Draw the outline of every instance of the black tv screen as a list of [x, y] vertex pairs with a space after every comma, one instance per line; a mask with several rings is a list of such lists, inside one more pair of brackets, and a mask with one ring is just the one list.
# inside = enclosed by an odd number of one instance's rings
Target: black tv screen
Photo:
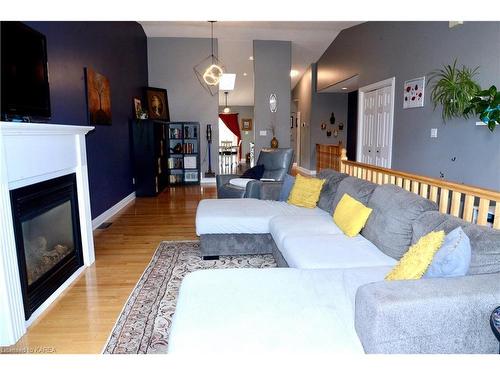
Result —
[[47, 118], [51, 116], [48, 74], [46, 40], [45, 36], [29, 27], [21, 22], [1, 22], [1, 112], [4, 117], [30, 117]]

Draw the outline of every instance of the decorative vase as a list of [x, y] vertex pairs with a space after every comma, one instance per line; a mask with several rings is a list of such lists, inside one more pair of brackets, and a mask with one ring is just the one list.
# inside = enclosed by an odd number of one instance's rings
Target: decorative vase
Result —
[[272, 140], [271, 141], [271, 148], [278, 148], [279, 144], [279, 143], [276, 137], [273, 136]]

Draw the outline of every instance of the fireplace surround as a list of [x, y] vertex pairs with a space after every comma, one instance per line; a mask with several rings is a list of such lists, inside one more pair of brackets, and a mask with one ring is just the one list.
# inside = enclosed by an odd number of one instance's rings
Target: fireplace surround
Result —
[[[25, 333], [27, 328], [84, 270], [95, 261], [90, 205], [85, 137], [92, 127], [82, 126], [47, 124], [24, 124], [0, 122], [0, 333], [0, 346], [13, 345]], [[55, 181], [60, 182], [66, 180], [62, 185], [66, 187], [70, 179], [73, 187], [62, 194], [63, 198], [58, 201], [51, 194], [45, 195], [45, 199], [52, 202], [35, 213], [43, 215], [22, 216], [25, 220], [16, 223], [16, 212], [21, 206], [21, 211], [26, 208], [10, 200], [18, 192], [28, 192], [31, 186], [48, 186]], [[38, 296], [28, 303], [28, 312], [25, 311], [22, 281], [23, 271], [26, 284], [33, 286], [47, 282], [42, 272], [54, 268], [59, 269], [67, 260], [73, 265], [59, 275], [60, 286], [44, 287]], [[40, 264], [40, 259], [33, 259], [28, 268], [25, 259], [18, 255], [18, 245], [23, 222], [28, 236], [22, 240], [29, 241], [29, 251], [46, 256]], [[50, 221], [59, 220], [58, 231], [71, 220], [71, 230], [56, 236], [41, 234], [34, 228], [48, 219]], [[51, 265], [44, 265], [47, 260], [55, 262]], [[27, 281], [29, 272], [31, 282]]]

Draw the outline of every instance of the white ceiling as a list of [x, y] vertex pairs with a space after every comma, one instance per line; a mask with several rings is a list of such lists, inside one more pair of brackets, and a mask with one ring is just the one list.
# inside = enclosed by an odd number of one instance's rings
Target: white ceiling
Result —
[[[218, 39], [219, 57], [226, 67], [228, 73], [236, 73], [235, 91], [230, 92], [228, 99], [229, 105], [253, 105], [253, 63], [249, 58], [253, 53], [253, 40], [284, 40], [292, 42], [292, 69], [300, 72], [297, 76], [292, 78], [292, 89], [310, 64], [317, 61], [341, 30], [360, 23], [358, 22], [337, 21], [327, 22], [286, 22], [238, 21], [236, 22], [217, 22], [214, 27], [214, 37]], [[210, 26], [208, 22], [191, 22], [147, 21], [141, 22], [147, 37], [210, 37]], [[220, 91], [219, 104], [224, 105], [224, 95]], [[247, 72], [247, 76], [242, 75]]]

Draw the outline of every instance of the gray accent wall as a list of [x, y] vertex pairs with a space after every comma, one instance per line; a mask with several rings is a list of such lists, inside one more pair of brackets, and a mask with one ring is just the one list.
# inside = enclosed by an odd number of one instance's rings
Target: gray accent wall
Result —
[[[337, 144], [341, 142], [346, 145], [347, 123], [347, 94], [335, 93], [317, 93], [316, 86], [316, 64], [312, 64], [304, 74], [292, 92], [292, 97], [296, 102], [298, 106], [297, 111], [301, 111], [301, 152], [299, 165], [304, 168], [311, 170], [315, 170], [316, 166], [316, 144]], [[332, 112], [334, 112], [336, 120], [334, 125], [330, 125], [330, 117]], [[333, 129], [338, 129], [338, 137], [333, 136]], [[323, 122], [327, 124], [327, 129], [322, 130], [321, 125]], [[339, 130], [338, 126], [341, 121], [344, 125], [343, 130]], [[332, 137], [327, 137], [327, 130], [332, 130]]]
[[[290, 147], [290, 111], [291, 89], [290, 68], [291, 70], [291, 42], [285, 41], [254, 40], [253, 44], [254, 58], [254, 112], [255, 146], [256, 158], [262, 148], [269, 147], [272, 138], [271, 127], [271, 123], [274, 121], [276, 125], [276, 138], [278, 139], [280, 148], [286, 148]], [[276, 93], [278, 100], [278, 108], [277, 113], [271, 113], [269, 107], [269, 98], [272, 93]], [[267, 130], [267, 136], [260, 136], [259, 130]]]
[[[255, 127], [253, 127], [251, 131], [242, 131], [242, 119], [250, 119], [254, 120], [254, 106], [231, 106], [230, 104], [231, 113], [238, 113], [238, 119], [239, 121], [242, 140], [242, 153], [241, 158], [244, 159], [246, 154], [250, 152], [250, 145], [249, 147], [250, 142], [254, 142], [255, 138]], [[219, 106], [219, 112], [222, 113], [225, 106]]]
[[212, 96], [202, 87], [195, 75], [193, 67], [210, 54], [210, 39], [200, 38], [181, 38], [160, 37], [156, 38], [148, 38], [148, 66], [149, 86], [167, 89], [171, 121], [199, 121], [201, 129], [200, 133], [201, 139], [201, 170], [203, 174], [207, 171], [208, 165], [207, 144], [205, 136], [206, 124], [212, 124], [213, 133], [212, 151], [212, 170], [218, 173], [218, 95]]
[[[472, 67], [480, 66], [478, 80], [483, 88], [494, 84], [500, 88], [500, 22], [468, 22], [450, 29], [447, 22], [367, 22], [342, 31], [318, 61], [318, 87], [322, 89], [359, 73], [359, 86], [365, 86], [394, 76], [396, 80], [392, 168], [435, 177], [443, 176], [447, 180], [500, 190], [500, 128], [492, 133], [484, 126], [475, 126], [476, 119], [456, 119], [443, 123], [440, 106], [434, 111], [430, 99], [430, 86], [425, 93], [425, 104], [423, 108], [403, 109], [403, 85], [405, 80], [423, 76], [445, 64], [451, 64], [455, 58], [462, 64]], [[438, 138], [430, 138], [431, 128], [438, 128]]]

